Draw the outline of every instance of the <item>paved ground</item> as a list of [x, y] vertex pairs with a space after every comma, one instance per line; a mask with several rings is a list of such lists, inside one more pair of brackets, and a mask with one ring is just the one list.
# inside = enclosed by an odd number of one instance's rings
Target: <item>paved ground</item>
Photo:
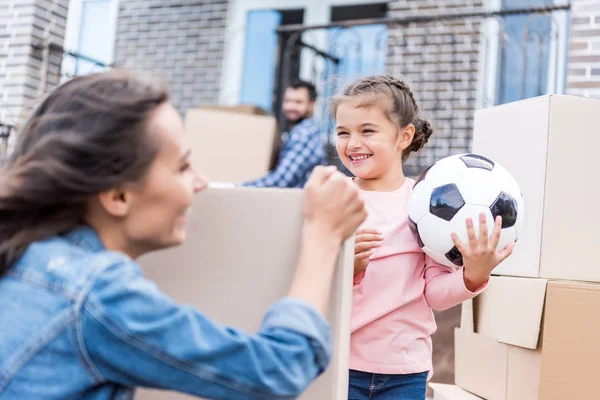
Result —
[[[434, 311], [435, 316], [438, 327], [437, 332], [432, 336], [433, 346], [433, 361], [434, 373], [433, 382], [440, 383], [454, 384], [454, 329], [460, 325], [461, 305], [442, 312]], [[434, 395], [428, 387], [428, 396]]]

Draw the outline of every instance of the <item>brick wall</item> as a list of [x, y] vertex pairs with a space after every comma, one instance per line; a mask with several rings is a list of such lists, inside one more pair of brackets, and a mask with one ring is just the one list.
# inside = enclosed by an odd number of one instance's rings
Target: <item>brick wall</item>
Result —
[[[389, 73], [406, 78], [422, 108], [422, 114], [433, 123], [435, 131], [425, 149], [410, 158], [405, 167], [405, 173], [414, 176], [420, 173], [426, 166], [443, 157], [470, 149], [472, 135], [474, 111], [476, 107], [479, 61], [480, 22], [473, 20], [457, 20], [445, 22], [411, 25], [407, 27], [390, 28], [387, 67]], [[454, 328], [460, 324], [460, 307], [456, 306], [446, 311], [435, 313], [438, 329], [433, 336], [433, 362], [436, 382], [454, 383]], [[398, 0], [388, 3], [389, 17], [402, 17], [483, 11], [484, 0]]]
[[218, 97], [225, 33], [227, 10], [227, 0], [120, 0], [115, 51], [115, 63], [119, 66], [160, 71], [166, 76], [171, 85], [173, 103], [182, 113], [188, 108], [204, 103], [216, 102]]
[[44, 63], [44, 51], [33, 46], [49, 41], [59, 46], [63, 45], [66, 23], [68, 0], [6, 0], [0, 3], [0, 121], [17, 125], [27, 117], [28, 113], [44, 93], [43, 88], [50, 90], [59, 82], [60, 77], [61, 51], [54, 49], [47, 54], [48, 64]]
[[571, 32], [568, 59], [567, 86], [567, 93], [573, 95], [596, 97], [600, 97], [600, 2], [596, 0], [572, 0], [571, 25]]
[[[389, 47], [387, 65], [388, 71], [395, 75], [404, 77], [411, 86], [422, 108], [422, 115], [434, 123], [435, 132], [424, 150], [410, 159], [407, 164], [407, 172], [412, 175], [418, 174], [424, 167], [443, 157], [469, 149], [473, 125], [473, 114], [476, 104], [479, 50], [479, 22], [475, 20], [458, 20], [445, 22], [411, 24], [407, 27], [390, 28], [389, 33]], [[434, 15], [482, 11], [483, 0], [398, 0], [389, 3], [389, 17], [406, 17], [420, 15]]]

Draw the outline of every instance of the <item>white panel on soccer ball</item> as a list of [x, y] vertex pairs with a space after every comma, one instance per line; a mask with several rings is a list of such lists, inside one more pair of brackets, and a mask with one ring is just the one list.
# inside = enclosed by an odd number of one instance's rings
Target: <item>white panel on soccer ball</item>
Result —
[[458, 177], [462, 175], [467, 169], [467, 168], [463, 161], [457, 156], [450, 156], [452, 157], [447, 157], [435, 163], [427, 173], [424, 179], [434, 188], [451, 183], [455, 183]]
[[516, 201], [522, 197], [520, 188], [517, 182], [508, 170], [507, 170], [501, 165], [496, 163], [493, 170], [491, 171], [492, 177], [498, 184], [501, 190], [512, 196]]
[[450, 250], [454, 245], [451, 236], [451, 228], [448, 222], [428, 213], [418, 222], [418, 229], [420, 237], [426, 247], [439, 254], [444, 254]]
[[480, 168], [470, 168], [467, 172], [458, 177], [456, 184], [465, 202], [465, 203], [488, 207], [493, 204], [493, 203], [501, 192], [501, 188], [497, 181], [493, 177], [491, 171]]
[[498, 251], [502, 250], [505, 246], [511, 242], [514, 242], [517, 238], [517, 231], [514, 226], [513, 227], [502, 229], [500, 239], [497, 248]]
[[411, 193], [409, 200], [408, 207], [408, 214], [410, 218], [413, 222], [417, 223], [429, 212], [430, 196], [431, 198], [432, 189], [427, 181], [422, 181], [415, 185], [415, 186]]
[[456, 265], [455, 265], [444, 256], [446, 255], [440, 254], [439, 254], [424, 246], [423, 251], [436, 262], [442, 265], [452, 268], [456, 268]]
[[462, 242], [466, 245], [468, 245], [468, 237], [466, 223], [467, 218], [471, 218], [473, 221], [475, 233], [477, 238], [479, 237], [479, 215], [483, 212], [486, 217], [486, 223], [488, 230], [488, 237], [492, 234], [494, 227], [493, 217], [489, 208], [482, 206], [469, 204], [465, 204], [452, 219], [450, 222], [451, 230], [452, 232], [456, 232]]

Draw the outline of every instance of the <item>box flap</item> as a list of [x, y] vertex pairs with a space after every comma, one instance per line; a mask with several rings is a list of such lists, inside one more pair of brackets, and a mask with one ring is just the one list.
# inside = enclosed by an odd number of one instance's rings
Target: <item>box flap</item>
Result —
[[543, 359], [541, 368], [540, 399], [554, 400], [575, 399], [600, 399], [600, 385], [598, 385], [598, 360], [600, 360], [600, 346], [598, 340], [598, 332], [600, 332], [600, 319], [597, 314], [600, 307], [600, 285], [568, 282], [558, 282], [550, 281], [548, 286], [545, 316]]
[[[304, 195], [301, 190], [279, 189], [242, 189], [207, 189], [195, 197], [185, 244], [180, 246], [150, 254], [140, 259], [145, 275], [157, 283], [158, 287], [179, 303], [195, 306], [207, 316], [224, 325], [231, 325], [248, 332], [255, 332], [260, 326], [266, 311], [278, 300], [286, 296], [294, 276], [300, 247]], [[331, 326], [333, 342], [333, 357], [329, 368], [308, 389], [300, 399], [322, 399], [347, 400], [353, 265], [353, 239], [348, 239], [344, 244], [339, 256], [328, 317]], [[140, 390], [135, 398], [139, 400], [164, 400], [187, 399], [186, 395], [160, 391]]]
[[470, 392], [489, 400], [506, 400], [508, 357], [508, 346], [493, 339], [480, 334], [463, 331], [457, 328], [455, 332], [455, 381], [457, 385]]
[[201, 109], [189, 109], [186, 114], [185, 121], [185, 128], [187, 132], [187, 144], [192, 150], [191, 161], [198, 170], [207, 175], [210, 180], [224, 182], [240, 182], [257, 178], [267, 173], [270, 165], [276, 131], [276, 119], [271, 116], [263, 116], [224, 111]]
[[476, 332], [496, 339], [501, 342], [531, 349], [536, 349], [538, 345], [546, 291], [547, 281], [543, 279], [492, 276], [486, 290], [475, 299], [475, 314]]
[[429, 385], [432, 389], [434, 393], [433, 400], [481, 400], [481, 398], [470, 393], [455, 385], [442, 384], [436, 383], [430, 383]]

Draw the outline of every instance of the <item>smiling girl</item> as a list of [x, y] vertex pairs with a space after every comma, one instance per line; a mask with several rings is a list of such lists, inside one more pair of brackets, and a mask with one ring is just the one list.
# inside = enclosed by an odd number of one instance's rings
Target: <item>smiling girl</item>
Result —
[[356, 235], [351, 340], [349, 399], [410, 399], [421, 400], [425, 398], [427, 380], [432, 371], [432, 348], [431, 335], [437, 330], [432, 310], [444, 310], [475, 296], [483, 290], [493, 269], [512, 252], [513, 242], [499, 252], [495, 250], [500, 236], [501, 220], [497, 219], [492, 235], [489, 239], [484, 214], [480, 218], [480, 238], [476, 236], [473, 221], [466, 220], [469, 244], [463, 244], [455, 234], [452, 239], [463, 256], [464, 267], [453, 269], [440, 265], [424, 254], [418, 243], [417, 236], [410, 228], [407, 209], [408, 200], [415, 182], [404, 174], [403, 165], [411, 153], [420, 150], [427, 142], [433, 131], [431, 125], [419, 116], [419, 107], [410, 89], [404, 82], [389, 76], [376, 76], [361, 79], [347, 87], [332, 103], [337, 133], [337, 151], [343, 163], [354, 175], [369, 215]]

